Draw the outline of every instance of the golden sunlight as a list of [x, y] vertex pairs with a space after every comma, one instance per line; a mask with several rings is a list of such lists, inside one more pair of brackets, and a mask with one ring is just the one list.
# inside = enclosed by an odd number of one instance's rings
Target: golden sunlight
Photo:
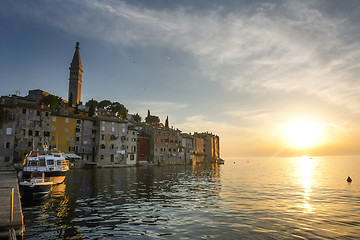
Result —
[[323, 132], [322, 125], [318, 122], [312, 119], [308, 118], [300, 118], [292, 121], [288, 123], [283, 125], [283, 132], [285, 140], [288, 145], [292, 147], [299, 148], [308, 148], [313, 147], [321, 143], [321, 141], [323, 138]]

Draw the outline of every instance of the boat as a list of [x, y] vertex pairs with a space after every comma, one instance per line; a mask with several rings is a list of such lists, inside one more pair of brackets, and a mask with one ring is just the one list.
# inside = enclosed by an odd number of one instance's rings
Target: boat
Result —
[[45, 173], [43, 172], [37, 171], [33, 171], [29, 179], [24, 179], [19, 182], [20, 192], [22, 196], [26, 196], [34, 194], [46, 194], [50, 192], [51, 186], [55, 183], [46, 180], [45, 177]]
[[23, 173], [23, 179], [28, 180], [30, 179], [32, 173], [35, 171], [43, 172], [45, 175], [45, 180], [51, 182], [54, 184], [58, 184], [62, 183], [65, 179], [67, 171], [69, 171], [69, 161], [65, 157], [64, 153], [56, 151], [51, 152], [45, 151], [32, 151], [26, 156], [24, 160]]
[[217, 164], [224, 164], [225, 161], [223, 159], [219, 158], [218, 160], [217, 158]]

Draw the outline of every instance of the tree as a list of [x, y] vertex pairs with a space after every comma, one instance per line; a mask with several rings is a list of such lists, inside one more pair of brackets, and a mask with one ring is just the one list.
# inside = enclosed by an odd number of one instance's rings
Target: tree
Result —
[[133, 116], [133, 120], [136, 122], [141, 122], [141, 116], [137, 113]]
[[165, 128], [169, 128], [168, 115], [165, 122]]
[[98, 102], [95, 100], [92, 99], [88, 101], [88, 103], [87, 101], [85, 105], [88, 107], [89, 107], [89, 116], [91, 117], [95, 115], [96, 109], [98, 105]]
[[110, 110], [110, 106], [112, 105], [112, 102], [108, 100], [104, 100], [98, 103], [98, 105], [99, 108], [102, 108], [106, 110]]
[[109, 109], [107, 110], [109, 110], [114, 114], [122, 118], [123, 119], [125, 119], [127, 116], [128, 111], [124, 105], [119, 103], [120, 102], [114, 102], [108, 107]]
[[146, 119], [145, 117], [145, 122], [148, 123], [149, 123], [150, 118], [151, 114], [150, 116], [150, 110], [148, 110], [148, 113]]
[[39, 102], [40, 106], [42, 104], [50, 107], [51, 110], [59, 110], [60, 108], [60, 104], [62, 101], [63, 100], [59, 97], [50, 94], [46, 96], [43, 96]]

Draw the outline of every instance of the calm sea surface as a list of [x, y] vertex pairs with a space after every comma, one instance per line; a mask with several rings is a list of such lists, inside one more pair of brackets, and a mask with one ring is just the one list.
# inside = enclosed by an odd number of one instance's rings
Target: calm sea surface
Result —
[[[311, 158], [276, 158], [270, 159], [242, 158], [226, 161], [225, 165], [218, 166], [214, 165], [153, 167], [102, 169], [71, 169], [64, 183], [53, 187], [49, 195], [23, 203], [24, 222], [26, 226], [24, 239], [57, 239], [61, 238], [84, 239], [269, 239], [360, 239], [360, 157], [315, 157]], [[354, 181], [350, 184], [345, 181], [349, 174]]]

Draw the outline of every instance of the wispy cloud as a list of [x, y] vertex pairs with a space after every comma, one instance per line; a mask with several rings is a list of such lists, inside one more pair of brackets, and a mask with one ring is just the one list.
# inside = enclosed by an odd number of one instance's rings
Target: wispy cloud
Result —
[[[281, 1], [277, 3], [255, 4], [246, 9], [226, 12], [217, 9], [197, 12], [186, 7], [168, 10], [158, 10], [132, 5], [126, 2], [104, 1], [93, 0], [81, 2], [73, 0], [71, 5], [59, 3], [58, 8], [44, 3], [40, 9], [30, 5], [19, 9], [49, 24], [69, 32], [105, 41], [119, 46], [134, 47], [161, 46], [179, 50], [193, 56], [206, 79], [219, 82], [230, 91], [247, 91], [252, 93], [272, 91], [277, 92], [298, 92], [322, 98], [331, 103], [343, 106], [355, 112], [360, 112], [359, 97], [360, 88], [356, 81], [360, 72], [360, 44], [358, 40], [360, 36], [360, 26], [349, 21], [346, 16], [332, 16], [322, 11], [316, 1]], [[77, 12], [73, 9], [83, 9]]]

